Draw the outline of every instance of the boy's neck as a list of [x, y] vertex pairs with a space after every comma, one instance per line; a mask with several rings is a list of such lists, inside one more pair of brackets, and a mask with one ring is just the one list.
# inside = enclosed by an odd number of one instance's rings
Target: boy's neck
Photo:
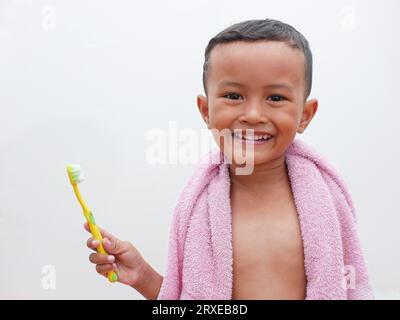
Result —
[[265, 194], [265, 192], [270, 192], [277, 191], [277, 187], [289, 184], [290, 183], [287, 171], [285, 159], [285, 154], [277, 159], [270, 161], [266, 163], [254, 166], [253, 174], [247, 175], [235, 175], [236, 164], [229, 164], [229, 169], [231, 181], [231, 186], [234, 188], [250, 192], [254, 194]]

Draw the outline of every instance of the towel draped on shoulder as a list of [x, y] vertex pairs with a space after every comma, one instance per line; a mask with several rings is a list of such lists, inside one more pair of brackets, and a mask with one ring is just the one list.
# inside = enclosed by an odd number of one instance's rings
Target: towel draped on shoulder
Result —
[[[304, 260], [307, 282], [306, 299], [374, 299], [357, 232], [356, 218], [353, 203], [344, 181], [327, 160], [299, 139], [295, 139], [287, 149], [285, 158], [295, 203], [299, 219], [304, 251]], [[229, 169], [223, 153], [219, 150], [214, 150], [207, 157], [208, 161], [202, 161], [188, 181], [180, 194], [176, 205], [170, 230], [167, 270], [157, 299], [196, 299], [225, 300], [232, 298], [233, 269], [232, 264], [232, 237], [230, 195], [230, 182]]]

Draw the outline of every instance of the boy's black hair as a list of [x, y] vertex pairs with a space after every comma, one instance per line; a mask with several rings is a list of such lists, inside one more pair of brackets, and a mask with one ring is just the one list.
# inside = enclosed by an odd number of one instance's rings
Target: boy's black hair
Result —
[[206, 87], [208, 73], [210, 53], [215, 46], [219, 44], [241, 41], [253, 42], [262, 40], [279, 41], [283, 42], [294, 48], [298, 49], [303, 52], [305, 59], [305, 98], [306, 100], [311, 91], [312, 83], [312, 54], [307, 39], [293, 27], [280, 21], [271, 19], [264, 19], [262, 20], [249, 20], [234, 24], [219, 33], [210, 40], [205, 51], [205, 59], [203, 67], [203, 86], [205, 94], [207, 95], [207, 85]]

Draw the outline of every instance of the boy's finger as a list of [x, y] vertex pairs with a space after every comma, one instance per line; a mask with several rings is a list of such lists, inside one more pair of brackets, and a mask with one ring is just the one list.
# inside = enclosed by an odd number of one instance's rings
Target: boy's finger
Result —
[[89, 261], [95, 264], [109, 264], [115, 262], [115, 257], [111, 255], [101, 254], [95, 253], [93, 253], [89, 255]]
[[[108, 238], [111, 242], [117, 238], [106, 230], [100, 227], [98, 227], [100, 232], [102, 236]], [[90, 228], [88, 223], [87, 220], [84, 224], [84, 228], [89, 232], [90, 232]]]
[[86, 245], [87, 243], [87, 247], [91, 249], [96, 251], [96, 249], [97, 249], [99, 245], [99, 241], [98, 240], [94, 240], [94, 238], [92, 237], [88, 239]]
[[104, 274], [107, 275], [107, 272], [114, 270], [113, 264], [106, 264], [102, 265], [96, 265], [96, 271], [101, 274], [104, 275]]

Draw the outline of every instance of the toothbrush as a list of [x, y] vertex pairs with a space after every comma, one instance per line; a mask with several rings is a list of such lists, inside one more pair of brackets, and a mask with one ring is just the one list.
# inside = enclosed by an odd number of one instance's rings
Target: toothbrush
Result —
[[[86, 204], [83, 199], [79, 191], [77, 184], [83, 181], [84, 179], [83, 173], [80, 165], [68, 165], [67, 170], [69, 178], [74, 190], [77, 199], [82, 207], [84, 215], [88, 223], [91, 232], [95, 240], [99, 240], [99, 246], [96, 251], [101, 254], [107, 254], [103, 246], [102, 242], [103, 238], [97, 226], [92, 212], [90, 208]], [[117, 282], [118, 277], [115, 271], [109, 271], [107, 275], [110, 282]]]

